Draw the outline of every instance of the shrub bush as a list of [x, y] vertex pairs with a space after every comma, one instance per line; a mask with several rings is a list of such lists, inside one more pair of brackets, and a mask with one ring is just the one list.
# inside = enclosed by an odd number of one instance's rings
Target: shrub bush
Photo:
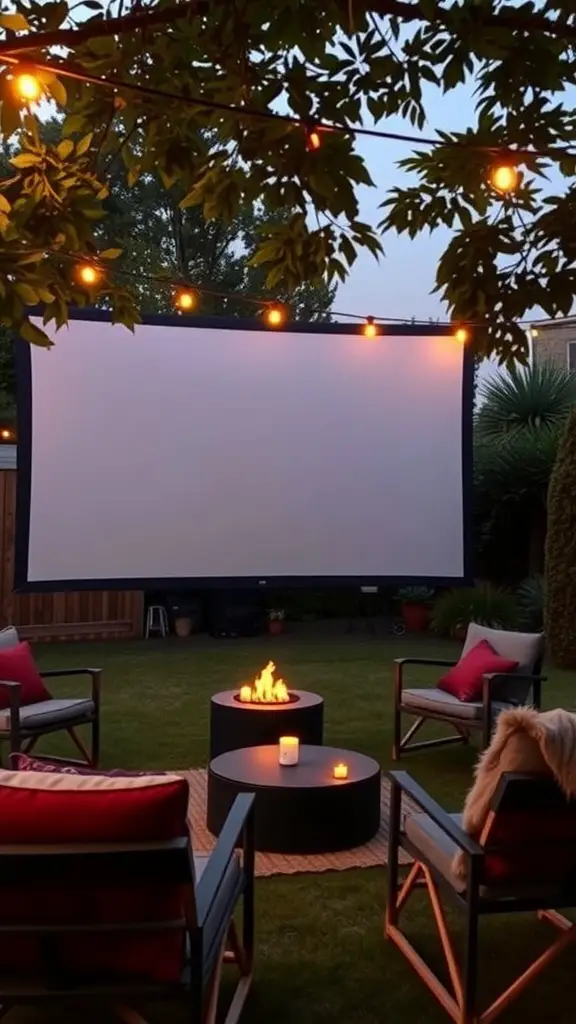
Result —
[[519, 586], [516, 593], [520, 612], [520, 625], [522, 629], [529, 631], [539, 631], [543, 630], [544, 618], [545, 589], [543, 576], [538, 575], [528, 576]]
[[471, 621], [492, 628], [513, 629], [518, 627], [520, 612], [516, 597], [512, 594], [486, 583], [472, 587], [465, 587], [448, 591], [439, 597], [433, 608], [431, 623], [432, 630], [439, 635], [457, 637], [466, 630]]
[[548, 495], [548, 529], [546, 545], [546, 560], [545, 579], [546, 591], [545, 626], [549, 653], [552, 661], [561, 667], [569, 668], [576, 667], [576, 409], [570, 417], [561, 440], [556, 463], [551, 477]]

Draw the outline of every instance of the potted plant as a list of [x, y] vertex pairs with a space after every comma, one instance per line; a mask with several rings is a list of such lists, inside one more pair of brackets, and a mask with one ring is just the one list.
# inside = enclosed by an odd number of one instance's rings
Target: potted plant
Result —
[[424, 586], [407, 586], [399, 590], [396, 596], [400, 602], [402, 619], [408, 632], [422, 632], [428, 629], [430, 618], [430, 605], [434, 596], [434, 590]]
[[279, 635], [283, 633], [284, 627], [285, 611], [282, 609], [272, 609], [268, 611], [268, 632], [272, 635]]

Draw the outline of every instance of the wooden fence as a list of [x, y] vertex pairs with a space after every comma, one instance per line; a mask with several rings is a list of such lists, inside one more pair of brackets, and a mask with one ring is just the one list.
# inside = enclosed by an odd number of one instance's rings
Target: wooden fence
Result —
[[143, 635], [144, 594], [138, 592], [108, 591], [25, 594], [13, 594], [16, 483], [16, 470], [0, 470], [0, 618], [2, 627], [11, 624], [17, 626], [21, 637], [33, 640], [86, 640], [120, 638], [133, 638]]

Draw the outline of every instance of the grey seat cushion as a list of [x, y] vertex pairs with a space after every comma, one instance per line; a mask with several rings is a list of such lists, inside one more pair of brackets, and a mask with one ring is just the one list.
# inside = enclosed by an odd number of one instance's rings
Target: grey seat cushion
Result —
[[[402, 694], [402, 706], [422, 714], [431, 713], [464, 721], [478, 721], [482, 720], [483, 706], [481, 702], [463, 702], [442, 690], [428, 687], [419, 689], [403, 689]], [[511, 705], [506, 703], [492, 701], [492, 714], [494, 718]]]
[[[427, 814], [414, 814], [406, 817], [404, 825], [405, 835], [421, 854], [423, 858], [445, 878], [449, 881], [456, 891], [460, 893], [465, 892], [466, 882], [459, 879], [452, 873], [452, 863], [458, 847]], [[480, 885], [479, 895], [484, 899], [508, 899], [512, 898], [541, 899], [543, 908], [547, 905], [546, 901], [550, 900], [552, 905], [559, 897], [559, 889], [546, 879], [540, 887], [528, 886], [493, 888]], [[449, 814], [450, 818], [461, 827], [462, 821], [462, 814]]]
[[[204, 972], [207, 977], [212, 971], [220, 952], [221, 945], [243, 887], [243, 874], [239, 855], [235, 854], [230, 861], [208, 916], [204, 929]], [[210, 855], [203, 856], [194, 854], [194, 863], [196, 875], [196, 891], [201, 891], [203, 874], [210, 860]]]
[[[95, 713], [95, 705], [91, 699], [50, 699], [25, 706], [20, 709], [20, 718], [21, 728], [24, 736], [28, 730], [39, 731], [61, 725], [63, 727], [89, 721]], [[9, 731], [9, 715], [8, 711], [1, 711], [0, 716], [0, 733]]]

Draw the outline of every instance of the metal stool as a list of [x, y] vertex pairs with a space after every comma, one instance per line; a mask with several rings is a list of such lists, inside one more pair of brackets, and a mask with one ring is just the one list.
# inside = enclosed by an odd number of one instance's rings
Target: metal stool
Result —
[[147, 610], [145, 633], [145, 637], [148, 638], [153, 634], [158, 634], [165, 639], [169, 634], [169, 628], [168, 617], [165, 606], [160, 605], [150, 605]]

